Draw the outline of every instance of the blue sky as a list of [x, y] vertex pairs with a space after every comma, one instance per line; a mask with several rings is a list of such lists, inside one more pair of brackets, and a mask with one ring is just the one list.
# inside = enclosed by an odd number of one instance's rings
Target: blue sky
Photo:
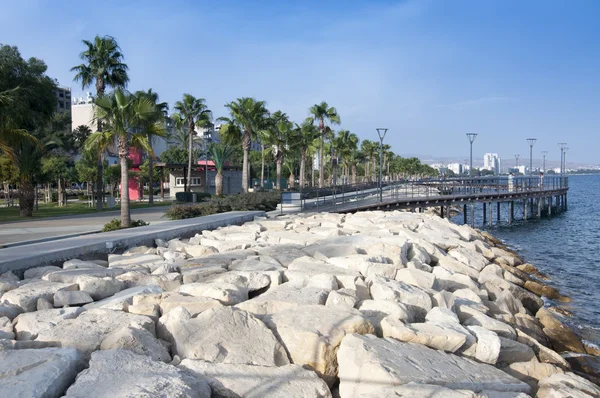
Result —
[[598, 164], [600, 109], [600, 2], [593, 0], [451, 0], [363, 1], [354, 0], [254, 1], [62, 1], [0, 0], [0, 42], [18, 46], [24, 57], [35, 56], [46, 60], [49, 74], [78, 93], [82, 88], [73, 82], [70, 67], [80, 63], [81, 39], [107, 34], [117, 37], [130, 67], [130, 90], [153, 88], [172, 105], [185, 91], [205, 99], [216, 116], [224, 115], [224, 104], [240, 96], [251, 96], [266, 101], [270, 110], [282, 110], [298, 122], [306, 118], [309, 105], [325, 100], [339, 110], [343, 126], [365, 139], [377, 139], [375, 127], [389, 127], [387, 141], [398, 154], [466, 159], [469, 153], [465, 132], [479, 132], [473, 155], [479, 159], [486, 152], [497, 152], [509, 163], [516, 152], [528, 158], [527, 137], [538, 137], [533, 158], [541, 158], [540, 151], [549, 150], [548, 159], [559, 160], [558, 142], [569, 142], [568, 160]]

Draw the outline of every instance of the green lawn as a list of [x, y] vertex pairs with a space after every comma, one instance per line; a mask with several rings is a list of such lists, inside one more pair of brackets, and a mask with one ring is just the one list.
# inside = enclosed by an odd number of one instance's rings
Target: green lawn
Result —
[[[96, 208], [90, 208], [86, 202], [76, 202], [74, 203], [70, 203], [64, 207], [58, 207], [56, 203], [39, 203], [39, 210], [33, 212], [33, 219], [51, 217], [97, 213]], [[15, 207], [0, 207], [0, 222], [7, 222], [27, 220], [32, 218], [21, 217], [19, 213], [18, 203]], [[129, 208], [134, 209], [148, 208], [152, 207], [146, 203], [138, 203], [132, 202]], [[153, 206], [169, 206], [173, 203], [170, 201], [164, 201], [160, 202], [156, 201]], [[102, 211], [112, 211], [119, 210], [120, 206], [118, 205], [111, 209], [105, 208]]]

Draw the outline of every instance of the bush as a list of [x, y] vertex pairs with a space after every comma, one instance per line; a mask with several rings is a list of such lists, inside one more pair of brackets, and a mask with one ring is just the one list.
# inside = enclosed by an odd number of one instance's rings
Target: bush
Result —
[[[119, 219], [113, 219], [113, 220], [105, 224], [101, 232], [105, 232], [119, 230], [124, 228], [121, 228], [121, 220]], [[131, 220], [131, 224], [130, 228], [149, 225], [149, 224], [142, 220]]]
[[165, 214], [169, 219], [176, 220], [191, 218], [232, 211], [251, 211], [255, 210], [268, 211], [275, 210], [280, 201], [281, 195], [277, 190], [270, 192], [259, 192], [243, 194], [237, 194], [221, 197], [216, 197], [196, 205], [175, 205], [169, 208]]
[[196, 196], [196, 202], [201, 202], [205, 199], [210, 199], [212, 194], [201, 192], [196, 193], [192, 192], [177, 192], [176, 195], [176, 201], [179, 202], [183, 202], [187, 203], [194, 202], [193, 197]]

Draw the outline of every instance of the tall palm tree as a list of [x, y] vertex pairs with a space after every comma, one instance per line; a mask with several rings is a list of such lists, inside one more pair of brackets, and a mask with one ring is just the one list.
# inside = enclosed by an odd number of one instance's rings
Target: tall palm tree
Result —
[[[152, 145], [154, 140], [159, 137], [165, 138], [167, 134], [164, 122], [167, 115], [168, 115], [169, 105], [165, 102], [159, 102], [159, 95], [151, 89], [147, 91], [136, 91], [135, 96], [139, 98], [145, 98], [152, 102], [155, 106], [155, 110], [154, 117], [148, 119], [140, 126], [142, 135], [146, 137], [150, 145], [150, 150], [147, 151], [148, 161], [149, 193], [148, 195], [149, 205], [153, 205], [154, 201], [153, 200], [153, 160], [156, 157]], [[144, 143], [140, 142], [142, 147]]]
[[276, 188], [281, 190], [281, 177], [282, 167], [287, 150], [295, 148], [295, 135], [294, 124], [288, 120], [286, 114], [281, 114], [278, 121], [273, 120], [274, 124], [268, 129], [267, 142], [274, 147], [275, 151], [276, 173]]
[[319, 152], [319, 188], [324, 187], [324, 175], [323, 152], [323, 139], [324, 139], [326, 123], [336, 124], [340, 124], [341, 120], [335, 107], [331, 107], [324, 101], [319, 104], [313, 105], [309, 110], [310, 116], [306, 119], [312, 124], [318, 123], [318, 128], [321, 134]]
[[247, 97], [243, 97], [224, 105], [229, 109], [230, 117], [223, 117], [218, 119], [224, 123], [221, 128], [221, 133], [225, 138], [226, 141], [237, 143], [241, 142], [243, 153], [242, 188], [243, 192], [248, 192], [248, 178], [249, 174], [248, 165], [248, 158], [252, 140], [257, 138], [257, 132], [263, 130], [268, 120], [269, 113], [267, 109], [264, 101], [258, 101], [253, 98]]
[[115, 141], [115, 135], [110, 131], [97, 131], [97, 132], [90, 134], [87, 139], [83, 144], [84, 150], [89, 151], [95, 155], [94, 157], [98, 159], [102, 162], [104, 162], [104, 154], [108, 149], [108, 148], [112, 147]]
[[295, 126], [296, 142], [300, 156], [300, 174], [299, 179], [300, 189], [304, 188], [305, 184], [305, 171], [307, 156], [316, 139], [319, 138], [320, 132], [314, 124], [305, 122], [301, 126], [297, 124]]
[[233, 154], [235, 151], [235, 149], [225, 144], [217, 143], [212, 143], [209, 147], [217, 172], [215, 179], [215, 192], [216, 196], [221, 196], [223, 193], [223, 178], [222, 171], [225, 164]]
[[361, 144], [361, 150], [365, 157], [366, 163], [365, 174], [365, 178], [369, 181], [373, 180], [371, 175], [374, 171], [374, 163], [376, 155], [378, 148], [378, 144], [372, 141], [368, 140], [364, 140]]
[[[90, 86], [95, 83], [96, 91], [96, 97], [98, 98], [104, 95], [107, 86], [114, 88], [125, 88], [130, 79], [127, 72], [128, 66], [123, 63], [124, 57], [118, 44], [115, 38], [110, 36], [101, 37], [97, 35], [93, 41], [83, 40], [82, 41], [86, 48], [79, 56], [85, 62], [70, 69], [76, 73], [73, 81], [81, 81], [82, 90]], [[97, 210], [101, 210], [103, 197], [102, 159], [98, 157], [97, 164]], [[97, 131], [102, 131], [102, 120], [97, 118]]]
[[356, 134], [351, 133], [347, 130], [340, 130], [338, 134], [334, 140], [334, 145], [336, 148], [337, 155], [341, 157], [341, 162], [345, 169], [344, 172], [347, 182], [349, 178], [350, 169], [353, 165], [355, 174], [355, 166], [352, 161], [352, 155], [356, 152], [358, 145], [359, 140]]
[[[153, 102], [144, 97], [137, 97], [119, 88], [111, 94], [95, 99], [94, 104], [95, 118], [107, 121], [109, 129], [105, 132], [118, 140], [118, 152], [121, 168], [121, 228], [127, 228], [131, 225], [129, 202], [129, 179], [127, 162], [132, 141], [147, 150], [151, 150], [151, 146], [148, 140], [142, 134], [132, 138], [131, 129], [139, 128], [154, 118], [156, 113], [156, 108]], [[91, 135], [89, 140], [94, 140], [93, 136], [104, 133], [96, 132]]]
[[189, 184], [191, 180], [192, 173], [193, 153], [193, 138], [195, 134], [196, 124], [201, 125], [208, 119], [209, 121], [211, 112], [207, 107], [203, 98], [195, 98], [193, 95], [185, 93], [183, 97], [182, 101], [177, 101], [174, 107], [178, 112], [175, 117], [175, 120], [179, 120], [187, 126], [188, 138], [188, 165], [187, 176], [184, 180], [185, 191], [189, 193], [190, 189]]

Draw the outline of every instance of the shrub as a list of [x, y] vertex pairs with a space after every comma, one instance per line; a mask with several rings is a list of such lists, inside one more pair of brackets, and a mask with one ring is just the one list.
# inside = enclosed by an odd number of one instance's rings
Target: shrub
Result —
[[[109, 222], [105, 224], [101, 232], [105, 232], [119, 230], [124, 228], [121, 228], [121, 220], [119, 219], [114, 219]], [[130, 228], [149, 225], [150, 224], [142, 220], [131, 220], [131, 224]]]
[[276, 190], [271, 192], [259, 192], [243, 194], [237, 194], [220, 197], [215, 197], [202, 203], [194, 205], [175, 205], [169, 208], [165, 214], [170, 219], [175, 220], [191, 218], [232, 211], [250, 211], [255, 210], [268, 211], [275, 210], [280, 200], [281, 194]]
[[209, 199], [211, 198], [211, 194], [210, 193], [200, 192], [196, 193], [192, 192], [177, 192], [176, 195], [176, 201], [179, 202], [185, 202], [187, 203], [194, 202], [193, 200], [194, 194], [196, 197], [196, 202], [201, 202], [205, 199]]

